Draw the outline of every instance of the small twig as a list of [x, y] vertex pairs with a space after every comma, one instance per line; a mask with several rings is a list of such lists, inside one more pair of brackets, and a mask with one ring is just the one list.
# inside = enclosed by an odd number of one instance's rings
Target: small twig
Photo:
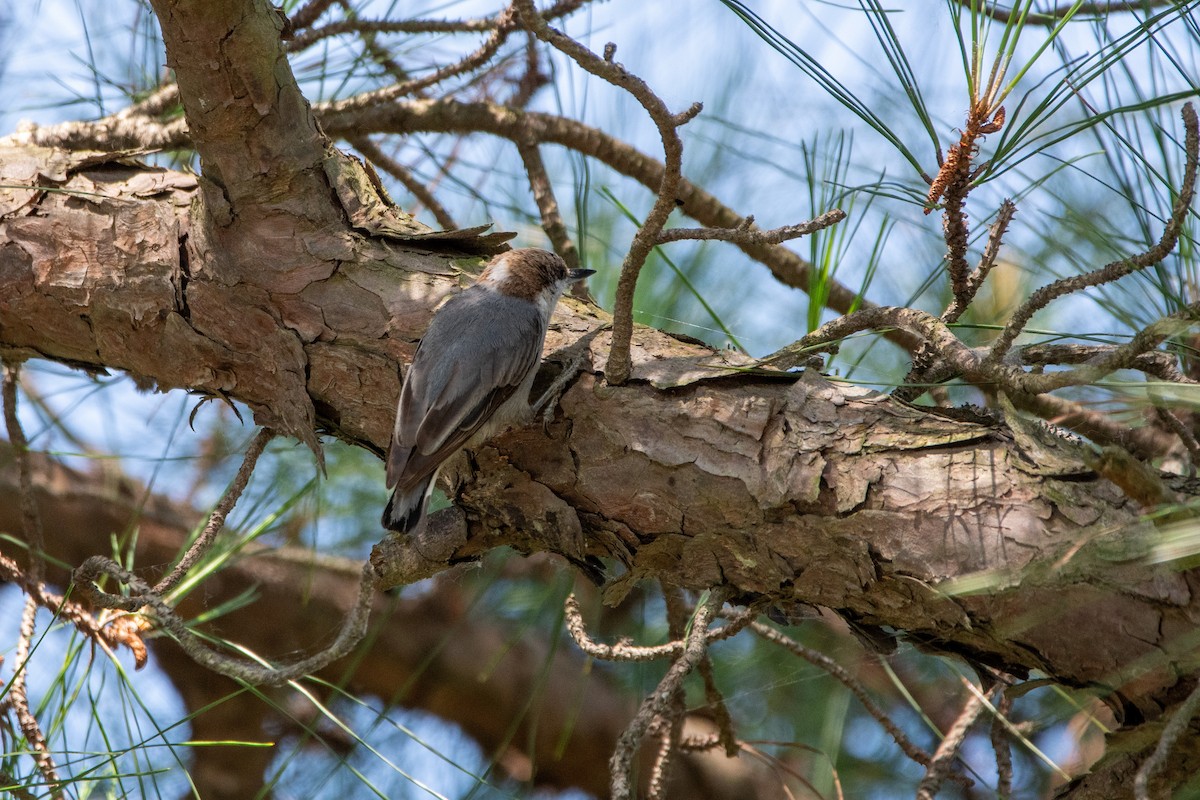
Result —
[[615, 61], [615, 44], [606, 45], [603, 59], [578, 42], [552, 28], [536, 12], [532, 0], [513, 0], [525, 28], [569, 57], [587, 71], [626, 91], [636, 99], [648, 113], [658, 130], [663, 147], [665, 168], [657, 190], [655, 203], [634, 237], [623, 261], [615, 298], [612, 343], [606, 369], [606, 379], [613, 384], [623, 384], [631, 374], [630, 344], [633, 330], [632, 306], [638, 275], [677, 201], [676, 192], [681, 176], [683, 146], [677, 130], [701, 112], [702, 106], [697, 102], [681, 113], [673, 114], [645, 82]]
[[[966, 276], [961, 291], [956, 292], [948, 307], [941, 316], [943, 323], [952, 324], [958, 320], [976, 296], [996, 262], [1004, 233], [1016, 210], [1015, 205], [1006, 198], [1001, 204], [995, 221], [990, 228], [987, 246], [976, 268]], [[903, 402], [911, 402], [934, 386], [956, 376], [954, 372], [938, 361], [937, 353], [928, 342], [924, 342], [913, 354], [911, 367], [902, 385], [892, 392], [893, 397]], [[966, 222], [963, 216], [959, 221], [962, 226], [962, 269], [965, 270]], [[957, 150], [952, 150], [951, 155], [957, 159]]]
[[1151, 800], [1149, 791], [1150, 783], [1164, 765], [1173, 747], [1189, 726], [1200, 709], [1200, 682], [1180, 705], [1166, 724], [1153, 752], [1138, 769], [1134, 782], [1134, 793], [1136, 800]]
[[38, 604], [32, 595], [27, 595], [22, 614], [19, 636], [15, 654], [14, 676], [9, 684], [7, 702], [14, 709], [22, 733], [25, 737], [39, 771], [45, 780], [52, 788], [54, 798], [62, 798], [58, 785], [60, 781], [55, 763], [40, 725], [29, 704], [26, 680], [33, 639], [36, 631], [35, 624]]
[[[1002, 384], [1017, 390], [1032, 394], [1040, 394], [1069, 386], [1092, 384], [1114, 371], [1127, 368], [1142, 354], [1154, 350], [1167, 339], [1195, 325], [1200, 318], [1200, 301], [1184, 307], [1179, 311], [1161, 318], [1139, 331], [1124, 345], [1115, 346], [1105, 353], [1073, 369], [1037, 374], [1030, 374], [1013, 368], [997, 374]], [[983, 371], [990, 373], [991, 364], [985, 360], [981, 365]]]
[[214, 650], [188, 628], [187, 624], [163, 598], [155, 594], [149, 585], [114, 561], [103, 556], [92, 556], [74, 570], [73, 579], [81, 595], [100, 606], [121, 607], [128, 598], [100, 592], [95, 586], [95, 581], [102, 576], [108, 576], [130, 587], [131, 597], [153, 610], [156, 619], [176, 640], [189, 657], [205, 668], [249, 684], [278, 686], [319, 670], [348, 654], [365, 637], [376, 579], [373, 567], [369, 561], [363, 566], [357, 600], [333, 643], [324, 650], [297, 662], [276, 666], [233, 656]]
[[1084, 3], [1070, 2], [1044, 12], [1025, 13], [1025, 7], [1018, 5], [1021, 11], [991, 3], [976, 4], [976, 0], [957, 0], [960, 4], [967, 5], [985, 15], [1001, 23], [1006, 24], [1013, 19], [1015, 14], [1020, 14], [1022, 22], [1029, 25], [1054, 26], [1058, 24], [1070, 13], [1076, 18], [1094, 17], [1113, 13], [1134, 12], [1144, 13], [1153, 8], [1171, 6], [1176, 0], [1130, 0], [1123, 2], [1112, 0], [1100, 0]]
[[727, 706], [723, 695], [717, 685], [711, 659], [706, 652], [697, 667], [704, 683], [706, 702], [714, 717], [714, 721], [718, 729], [717, 741], [723, 748], [727, 757], [732, 758], [736, 756], [740, 750], [740, 744], [735, 733], [733, 720]]
[[443, 230], [456, 230], [459, 226], [444, 206], [439, 202], [430, 189], [418, 180], [409, 169], [387, 154], [377, 145], [365, 135], [348, 137], [347, 141], [373, 164], [398, 180], [420, 204], [427, 208]]
[[141, 100], [128, 106], [112, 115], [113, 119], [129, 119], [136, 116], [151, 117], [156, 117], [171, 109], [180, 105], [179, 87], [177, 83], [171, 82], [162, 84]]
[[129, 625], [115, 624], [116, 620], [101, 623], [81, 604], [49, 591], [44, 584], [33, 586], [15, 561], [0, 553], [0, 580], [17, 584], [43, 608], [47, 609], [57, 617], [69, 621], [80, 633], [103, 646], [126, 646], [133, 653], [136, 668], [140, 669], [145, 666], [147, 659], [147, 650], [138, 630]]
[[[587, 655], [600, 660], [611, 661], [649, 661], [677, 657], [684, 651], [685, 643], [678, 640], [655, 646], [638, 646], [626, 642], [610, 645], [597, 642], [588, 635], [575, 594], [570, 594], [564, 604], [564, 608], [567, 630], [581, 650]], [[727, 625], [708, 631], [709, 643], [732, 637], [750, 624], [757, 615], [756, 611], [748, 609], [728, 617]]]
[[550, 84], [552, 79], [541, 67], [541, 59], [537, 38], [531, 34], [527, 34], [525, 52], [525, 68], [519, 78], [513, 79], [515, 90], [505, 103], [506, 106], [524, 109], [528, 106], [539, 89]]
[[246, 487], [258, 460], [266, 446], [275, 435], [274, 429], [264, 427], [260, 429], [249, 445], [235, 477], [213, 510], [203, 531], [170, 573], [156, 584], [152, 590], [154, 594], [161, 596], [171, 591], [208, 552], [230, 513]]
[[932, 762], [932, 756], [912, 742], [875, 702], [860, 683], [842, 666], [826, 655], [803, 645], [772, 627], [759, 622], [752, 622], [751, 629], [757, 634], [767, 640], [781, 646], [825, 671], [845, 686], [859, 701], [867, 712], [876, 720], [893, 739], [904, 754], [917, 763], [927, 767]]
[[[361, 34], [398, 33], [418, 34], [423, 33], [474, 33], [496, 30], [500, 23], [500, 16], [450, 20], [415, 19], [407, 20], [385, 20], [345, 19], [293, 36], [289, 43], [289, 50], [293, 52], [306, 49], [322, 39], [349, 33]], [[299, 31], [309, 27], [329, 7], [340, 0], [314, 0], [290, 18], [293, 29]], [[573, 12], [591, 0], [570, 0], [553, 5], [542, 14], [547, 19], [554, 19]]]
[[644, 699], [636, 715], [620, 736], [610, 761], [611, 793], [612, 800], [627, 800], [635, 795], [632, 786], [632, 764], [642, 739], [655, 718], [660, 717], [681, 686], [685, 677], [694, 670], [709, 645], [708, 626], [723, 604], [726, 595], [722, 589], [710, 590], [709, 598], [696, 608], [682, 651], [653, 692]]
[[1169, 219], [1158, 242], [1143, 253], [1113, 262], [1089, 273], [1062, 278], [1035, 291], [1024, 304], [1015, 311], [1004, 329], [992, 345], [988, 360], [993, 363], [1001, 361], [1034, 314], [1054, 300], [1069, 294], [1115, 281], [1132, 273], [1158, 264], [1176, 247], [1182, 227], [1187, 217], [1194, 194], [1200, 150], [1200, 130], [1195, 109], [1191, 103], [1186, 103], [1181, 111], [1185, 130], [1185, 147], [1186, 159], [1183, 179]]
[[[949, 774], [950, 768], [971, 726], [984, 708], [984, 696], [973, 692], [964, 705], [959, 715], [937, 748], [924, 776], [919, 784], [916, 796], [918, 800], [932, 800]], [[997, 684], [988, 694], [989, 698], [999, 691], [1001, 685]]]
[[1006, 198], [1001, 204], [995, 220], [989, 229], [988, 240], [978, 265], [966, 278], [965, 292], [962, 298], [956, 297], [942, 315], [943, 322], [951, 323], [956, 322], [966, 310], [969, 304], [975, 297], [992, 269], [996, 265], [1000, 247], [1006, 230], [1016, 212], [1016, 205]]
[[44, 538], [41, 518], [37, 507], [27, 439], [17, 416], [17, 390], [21, 364], [5, 360], [3, 366], [4, 370], [2, 396], [7, 434], [18, 466], [21, 495], [21, 507], [23, 531], [28, 545], [28, 564], [26, 573], [29, 583], [36, 586], [44, 580]]
[[733, 228], [677, 228], [665, 229], [659, 233], [657, 243], [662, 244], [684, 240], [719, 240], [743, 245], [756, 246], [774, 245], [810, 234], [838, 223], [846, 218], [845, 212], [840, 209], [833, 209], [823, 213], [811, 220], [793, 225], [767, 230], [753, 228], [754, 216], [748, 216], [743, 220], [743, 224]]
[[[411, 76], [408, 70], [396, 60], [391, 50], [384, 46], [379, 44], [379, 34], [373, 31], [359, 31], [358, 36], [366, 53], [397, 83], [404, 83], [410, 80]], [[351, 18], [357, 17], [357, 11], [350, 0], [336, 0], [346, 15]], [[416, 90], [413, 95], [420, 96], [425, 96], [421, 90]], [[292, 43], [288, 41], [287, 46], [290, 52]]]
[[1188, 468], [1188, 476], [1194, 478], [1197, 471], [1197, 467], [1200, 463], [1200, 444], [1192, 430], [1179, 419], [1173, 412], [1166, 408], [1156, 406], [1155, 411], [1158, 418], [1166, 427], [1178, 436], [1190, 455], [1190, 461]]
[[917, 309], [897, 307], [872, 307], [848, 314], [830, 321], [788, 346], [762, 360], [762, 365], [787, 370], [804, 363], [816, 353], [836, 347], [836, 343], [848, 336], [866, 330], [898, 329], [911, 335], [917, 341], [924, 340], [932, 346], [941, 360], [961, 374], [977, 370], [980, 359], [974, 351], [956, 337], [949, 327], [937, 317]]
[[1137, 333], [1126, 344], [1113, 347], [1077, 368], [1046, 373], [1031, 374], [1014, 365], [991, 362], [962, 342], [940, 318], [913, 308], [877, 307], [863, 310], [832, 320], [799, 340], [762, 360], [762, 365], [787, 370], [804, 362], [815, 352], [836, 348], [836, 343], [847, 336], [865, 330], [899, 329], [927, 342], [945, 369], [938, 377], [961, 376], [977, 386], [990, 386], [1014, 393], [1038, 395], [1069, 386], [1092, 384], [1114, 371], [1127, 368], [1141, 355], [1158, 347], [1162, 342], [1195, 324], [1200, 317], [1200, 302], [1158, 320]]
[[[1049, 344], [1036, 344], [1017, 348], [1014, 355], [1019, 363], [1025, 365], [1084, 364], [1109, 355], [1117, 345]], [[1158, 349], [1138, 354], [1126, 367], [1140, 371], [1164, 381], [1184, 383], [1197, 383], [1179, 371], [1177, 356]]]
[[291, 16], [288, 22], [293, 29], [300, 30], [311, 26], [336, 0], [310, 0]]
[[476, 18], [472, 19], [448, 20], [417, 19], [401, 20], [344, 19], [316, 28], [312, 28], [292, 37], [288, 43], [288, 52], [299, 52], [326, 38], [352, 33], [360, 35], [398, 33], [416, 34], [423, 33], [472, 33], [493, 31], [497, 28], [496, 18]]
[[[232, 656], [213, 650], [190, 629], [163, 597], [207, 552], [248, 482], [259, 456], [274, 434], [271, 429], [265, 428], [258, 432], [248, 448], [239, 471], [212, 513], [204, 531], [168, 576], [153, 587], [112, 559], [93, 555], [74, 570], [73, 577], [77, 590], [85, 599], [104, 608], [129, 610], [150, 607], [160, 625], [170, 632], [189, 656], [204, 667], [247, 683], [278, 685], [320, 669], [348, 653], [365, 635], [376, 575], [370, 562], [364, 564], [357, 602], [334, 642], [325, 650], [295, 663], [277, 667]], [[102, 576], [108, 576], [129, 587], [129, 596], [103, 592], [94, 583]]]
[[472, 53], [455, 63], [439, 69], [424, 77], [410, 80], [362, 93], [327, 105], [330, 112], [342, 112], [385, 104], [435, 85], [452, 77], [475, 70], [491, 59], [516, 28], [512, 8], [508, 7], [497, 18], [496, 26], [482, 46]]
[[[5, 360], [3, 364], [3, 379], [2, 396], [7, 434], [18, 465], [23, 529], [28, 546], [29, 563], [26, 574], [28, 582], [35, 588], [41, 585], [44, 574], [44, 544], [42, 524], [36, 503], [27, 440], [17, 415], [17, 387], [21, 365]], [[21, 730], [27, 741], [39, 771], [50, 786], [53, 797], [61, 797], [57, 768], [39, 723], [29, 704], [26, 682], [28, 663], [36, 630], [36, 615], [38, 603], [34, 592], [28, 592], [24, 606], [15, 656], [14, 676], [9, 685], [7, 701], [14, 711]]]
[[[680, 743], [685, 712], [683, 687], [681, 683], [674, 688], [669, 701], [661, 711], [653, 717], [647, 731], [646, 736], [658, 736], [659, 742], [649, 773], [646, 791], [647, 800], [664, 800], [673, 764], [673, 755], [677, 750]], [[661, 585], [665, 605], [669, 636], [674, 640], [685, 640], [688, 632], [687, 626], [695, 611], [687, 604], [681, 589]]]
[[[173, 570], [153, 587], [148, 589], [148, 593], [160, 598], [170, 592], [207, 553], [221, 530], [228, 515], [236, 504], [249, 481], [258, 459], [266, 445], [276, 434], [271, 428], [261, 428], [248, 447], [241, 465], [232, 482], [213, 510], [201, 534], [182, 557]], [[145, 599], [137, 596], [127, 596], [104, 593], [93, 585], [86, 589], [88, 599], [107, 608], [133, 611], [145, 605]]]
[[535, 201], [539, 210], [543, 228], [551, 242], [556, 253], [563, 258], [569, 269], [577, 269], [580, 265], [579, 253], [568, 232], [537, 144], [532, 142], [517, 142], [516, 146], [523, 163]]
[[674, 693], [666, 714], [658, 717], [651, 727], [651, 734], [657, 733], [659, 737], [659, 745], [650, 771], [646, 794], [647, 800], [665, 800], [671, 772], [674, 761], [673, 756], [680, 748], [685, 717], [684, 692], [680, 686]]
[[1012, 790], [1013, 768], [1011, 749], [1009, 742], [1006, 736], [1006, 730], [1001, 718], [1007, 718], [1011, 711], [1013, 703], [1011, 696], [1001, 686], [990, 731], [990, 738], [995, 756], [998, 777], [996, 790], [997, 800], [1009, 800]]

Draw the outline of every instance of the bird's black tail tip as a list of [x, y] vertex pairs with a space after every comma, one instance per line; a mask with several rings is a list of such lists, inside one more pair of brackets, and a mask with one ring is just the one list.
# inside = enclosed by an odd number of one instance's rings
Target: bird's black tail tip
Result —
[[418, 528], [425, 517], [427, 486], [422, 486], [401, 495], [399, 488], [393, 492], [382, 514], [381, 523], [384, 528], [397, 533], [410, 533]]

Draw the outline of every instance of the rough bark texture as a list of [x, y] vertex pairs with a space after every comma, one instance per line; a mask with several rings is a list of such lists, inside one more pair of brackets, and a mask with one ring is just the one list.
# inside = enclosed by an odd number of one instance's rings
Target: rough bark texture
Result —
[[[1196, 664], [1197, 573], [1156, 563], [1154, 530], [1115, 486], [1084, 467], [1082, 446], [1024, 425], [939, 416], [823, 379], [739, 371], [727, 356], [644, 328], [635, 331], [633, 380], [617, 389], [601, 381], [608, 341], [603, 313], [567, 299], [547, 340], [548, 353], [576, 343], [586, 363], [550, 428], [515, 431], [482, 448], [456, 478], [460, 514], [429, 534], [435, 541], [385, 540], [374, 553], [383, 582], [397, 584], [502, 543], [579, 558], [589, 553], [609, 556], [629, 569], [606, 589], [615, 602], [641, 577], [693, 588], [728, 585], [743, 602], [828, 606], [857, 621], [897, 628], [922, 645], [1022, 674], [1034, 669], [1071, 686], [1095, 686], [1119, 712], [1123, 726], [1093, 774], [1067, 790], [1098, 797], [1144, 757], [1164, 714], [1190, 690]], [[382, 453], [391, 428], [399, 376], [438, 301], [464, 284], [472, 258], [499, 245], [478, 230], [435, 235], [393, 209], [360, 164], [338, 153], [320, 133], [283, 57], [278, 14], [261, 0], [154, 0], [203, 169], [201, 178], [91, 154], [0, 142], [0, 348], [95, 369], [124, 369], [145, 384], [244, 400], [260, 421], [316, 447], [323, 431]], [[1178, 787], [1200, 754], [1200, 737], [1191, 737], [1177, 750], [1160, 783]], [[1181, 499], [1195, 499], [1195, 485], [1176, 483]]]
[[[1147, 563], [1154, 531], [1116, 487], [1083, 467], [1079, 445], [984, 420], [962, 421], [895, 404], [878, 395], [820, 378], [735, 373], [724, 355], [643, 328], [636, 334], [634, 382], [616, 389], [600, 381], [608, 336], [601, 313], [567, 299], [548, 339], [548, 353], [578, 340], [591, 364], [562, 398], [559, 419], [545, 432], [536, 427], [509, 433], [480, 451], [461, 473], [458, 501], [467, 514], [445, 559], [469, 557], [500, 543], [580, 557], [587, 552], [615, 557], [631, 570], [607, 589], [612, 600], [642, 576], [694, 588], [726, 583], [745, 601], [822, 604], [866, 623], [892, 626], [934, 650], [957, 653], [1019, 673], [1038, 669], [1071, 686], [1095, 686], [1119, 708], [1132, 732], [1143, 718], [1156, 721], [1189, 687], [1177, 679], [1195, 668], [1196, 574]], [[181, 261], [195, 181], [178, 173], [30, 149], [3, 153], [3, 183], [25, 182], [30, 189], [6, 189], [0, 237], [0, 340], [6, 348], [88, 367], [126, 369], [144, 382], [231, 396], [250, 403], [259, 422], [292, 430], [309, 413], [317, 426], [380, 452], [386, 443], [399, 384], [397, 375], [438, 299], [462, 285], [455, 258], [419, 251], [410, 256], [355, 232], [357, 260], [336, 260], [333, 271], [302, 286], [295, 275], [282, 276], [287, 292], [210, 281], [203, 270], [183, 280]], [[376, 550], [380, 572], [393, 583], [405, 578], [405, 541], [387, 540]], [[984, 572], [989, 576], [979, 593], [950, 595], [942, 582]], [[219, 324], [194, 325], [198, 297]], [[291, 359], [292, 370], [278, 369], [273, 358]]]

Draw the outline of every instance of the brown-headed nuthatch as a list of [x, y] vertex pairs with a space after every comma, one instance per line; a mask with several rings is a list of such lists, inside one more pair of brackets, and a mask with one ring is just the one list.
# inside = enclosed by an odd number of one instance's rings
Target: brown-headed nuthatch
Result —
[[594, 270], [570, 270], [558, 255], [532, 248], [511, 250], [492, 259], [475, 284], [446, 302], [437, 312], [419, 345], [404, 381], [387, 462], [387, 486], [394, 489], [381, 520], [384, 527], [397, 532], [414, 531], [425, 518], [426, 501], [441, 466], [462, 448], [474, 446], [510, 425], [530, 417], [529, 395], [538, 367], [551, 314], [567, 286], [592, 274]]

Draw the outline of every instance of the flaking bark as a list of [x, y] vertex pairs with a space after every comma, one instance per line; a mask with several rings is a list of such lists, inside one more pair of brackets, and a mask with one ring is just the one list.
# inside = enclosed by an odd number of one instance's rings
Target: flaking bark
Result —
[[[602, 381], [609, 334], [603, 312], [566, 299], [547, 339], [548, 355], [577, 342], [588, 363], [547, 432], [535, 426], [501, 436], [458, 469], [457, 500], [464, 514], [440, 566], [502, 544], [578, 557], [601, 554], [629, 568], [606, 589], [613, 601], [641, 577], [693, 588], [727, 586], [741, 602], [764, 601], [785, 608], [822, 604], [865, 623], [894, 627], [924, 646], [1021, 674], [1036, 669], [1070, 686], [1094, 686], [1125, 719], [1116, 739], [1152, 744], [1153, 721], [1188, 693], [1176, 676], [1195, 670], [1196, 573], [1150, 563], [1156, 534], [1139, 507], [1084, 463], [1084, 446], [1054, 435], [1039, 438], [986, 418], [965, 421], [925, 412], [822, 377], [741, 372], [736, 359], [641, 327], [635, 333], [633, 380], [619, 388]], [[0, 347], [92, 369], [126, 369], [144, 384], [189, 389], [245, 401], [259, 420], [305, 440], [324, 430], [381, 453], [387, 441], [399, 386], [398, 377], [438, 300], [463, 285], [475, 260], [396, 242], [350, 226], [314, 237], [273, 239], [274, 257], [313, 267], [236, 279], [214, 267], [215, 252], [194, 246], [196, 182], [188, 175], [100, 157], [19, 147], [0, 154], [3, 184], [27, 187], [0, 191]], [[386, 539], [376, 550], [377, 569], [394, 583], [411, 576], [396, 566], [406, 542]], [[1196, 496], [1194, 485], [1176, 481], [1171, 486], [1185, 500]]]

